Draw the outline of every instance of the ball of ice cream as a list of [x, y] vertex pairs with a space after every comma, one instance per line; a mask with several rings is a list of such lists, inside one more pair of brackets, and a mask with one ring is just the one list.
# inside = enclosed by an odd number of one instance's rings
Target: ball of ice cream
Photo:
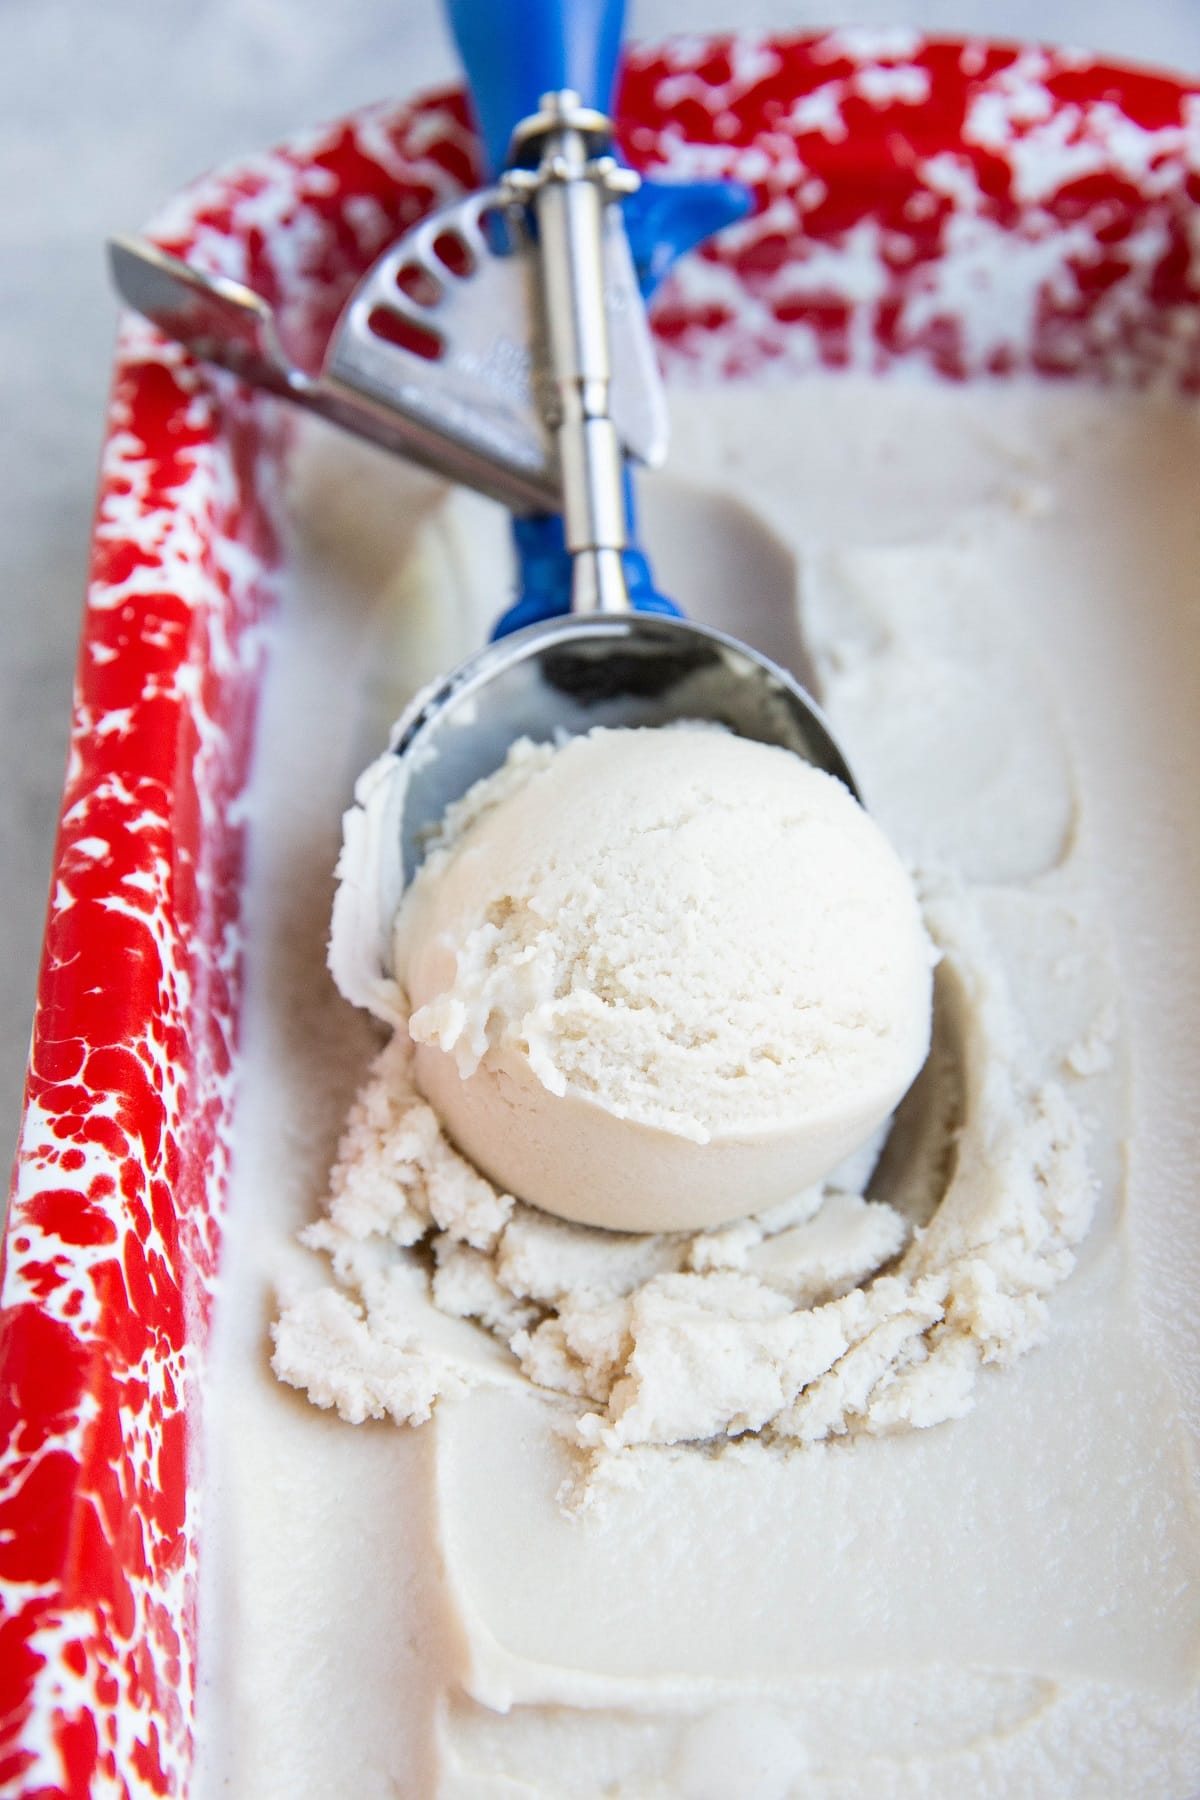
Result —
[[827, 1174], [882, 1123], [917, 1073], [929, 1048], [932, 953], [909, 876], [880, 830], [842, 784], [789, 752], [699, 724], [660, 729], [598, 729], [558, 746], [517, 743], [504, 766], [452, 806], [398, 913], [394, 965], [409, 999], [417, 1082], [462, 1151], [498, 1185], [567, 1220], [633, 1231], [705, 1228], [783, 1200]]

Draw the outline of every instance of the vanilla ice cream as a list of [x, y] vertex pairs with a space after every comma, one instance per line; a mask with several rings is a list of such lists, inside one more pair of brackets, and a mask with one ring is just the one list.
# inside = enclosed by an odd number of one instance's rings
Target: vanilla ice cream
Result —
[[910, 879], [889, 842], [842, 783], [786, 750], [696, 723], [663, 730], [596, 730], [558, 746], [517, 743], [504, 766], [449, 810], [441, 835], [404, 898], [396, 930], [395, 969], [410, 1002], [416, 1080], [459, 1148], [494, 1182], [525, 1200], [569, 1220], [633, 1231], [696, 1230], [788, 1199], [820, 1179], [872, 1134], [908, 1088], [928, 1052], [933, 955]]
[[[238, 1148], [206, 1413], [197, 1796], [292, 1800], [384, 1791], [438, 1799], [819, 1794], [844, 1800], [1053, 1794], [1055, 1800], [1191, 1800], [1200, 1768], [1200, 1549], [1196, 1529], [1196, 1006], [1195, 903], [1200, 425], [1193, 404], [1063, 384], [940, 385], [806, 376], [675, 394], [672, 474], [645, 483], [643, 523], [661, 579], [703, 623], [739, 631], [814, 683], [879, 825], [916, 870], [926, 924], [938, 946], [932, 1050], [871, 1172], [867, 1155], [782, 1206], [709, 1232], [627, 1235], [557, 1220], [485, 1180], [453, 1146], [414, 1081], [414, 1048], [312, 976], [328, 929], [335, 808], [410, 690], [479, 644], [492, 619], [508, 531], [500, 512], [304, 426], [286, 590], [274, 637], [256, 784]], [[277, 1314], [275, 1369], [344, 1418], [423, 1421], [350, 1428], [272, 1377], [262, 1343], [266, 1313]], [[387, 1023], [404, 1022], [383, 959], [364, 954]]]

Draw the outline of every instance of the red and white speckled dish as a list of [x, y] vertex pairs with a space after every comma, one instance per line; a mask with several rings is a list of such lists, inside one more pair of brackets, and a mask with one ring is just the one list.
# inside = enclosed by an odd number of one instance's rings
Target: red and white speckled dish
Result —
[[[194, 1445], [236, 1095], [245, 786], [264, 656], [262, 630], [282, 568], [272, 511], [289, 440], [287, 421], [136, 323], [121, 336], [95, 532], [67, 780], [6, 1249], [2, 1323], [4, 1437], [1, 1486], [0, 1788], [29, 1795], [164, 1795], [185, 1793], [191, 1754], [197, 1563]], [[669, 375], [732, 379], [774, 367], [882, 370], [900, 361], [952, 379], [1016, 373], [1200, 386], [1200, 87], [1067, 54], [887, 32], [775, 41], [694, 39], [630, 55], [621, 101], [621, 139], [634, 164], [681, 175], [729, 174], [755, 187], [758, 212], [681, 270], [657, 302], [654, 320]], [[374, 107], [197, 184], [157, 222], [164, 246], [247, 281], [274, 301], [296, 354], [312, 361], [349, 287], [380, 247], [429, 208], [476, 182], [476, 148], [457, 93]]]

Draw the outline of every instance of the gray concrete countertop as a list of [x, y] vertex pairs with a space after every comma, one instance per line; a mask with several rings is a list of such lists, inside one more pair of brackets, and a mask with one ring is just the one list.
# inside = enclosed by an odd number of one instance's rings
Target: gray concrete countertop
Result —
[[[0, 976], [0, 1134], [12, 1143], [18, 1117], [66, 742], [70, 694], [116, 307], [106, 285], [102, 248], [107, 232], [136, 228], [178, 186], [205, 168], [388, 93], [406, 93], [453, 76], [456, 61], [435, 0], [112, 0], [8, 0], [0, 14], [0, 387]], [[685, 29], [805, 29], [854, 21], [1065, 42], [1168, 68], [1200, 71], [1200, 6], [1186, 0], [857, 0], [630, 0], [630, 32], [651, 37]]]

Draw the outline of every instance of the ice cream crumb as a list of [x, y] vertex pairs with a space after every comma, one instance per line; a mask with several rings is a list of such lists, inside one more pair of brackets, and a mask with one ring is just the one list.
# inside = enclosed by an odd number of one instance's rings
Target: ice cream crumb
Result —
[[1068, 1050], [1064, 1059], [1067, 1069], [1077, 1076], [1094, 1075], [1110, 1067], [1113, 1061], [1113, 1048], [1118, 1032], [1119, 1025], [1116, 1005], [1106, 1004], [1099, 1013], [1092, 1027]]

